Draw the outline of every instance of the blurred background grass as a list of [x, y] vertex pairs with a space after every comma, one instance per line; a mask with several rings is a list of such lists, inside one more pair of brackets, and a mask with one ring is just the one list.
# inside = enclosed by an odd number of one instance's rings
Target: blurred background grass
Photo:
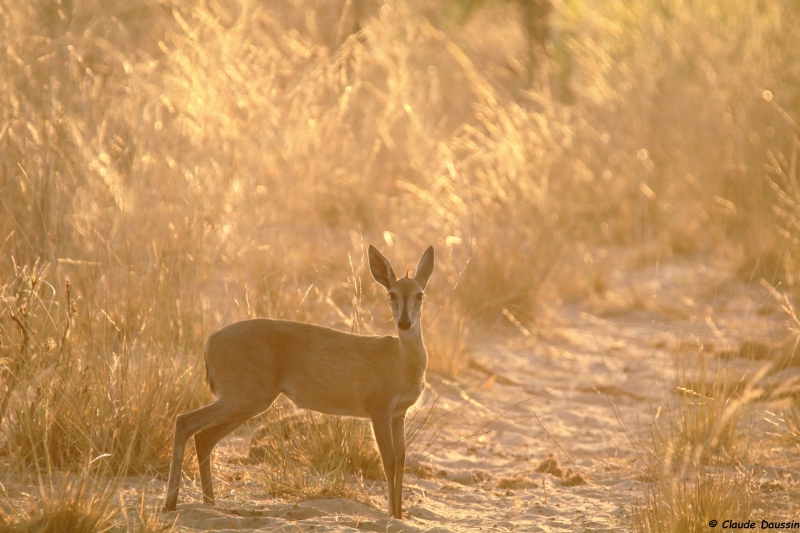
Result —
[[294, 0], [290, 2], [142, 0], [0, 0], [0, 236], [2, 416], [6, 453], [17, 464], [82, 465], [91, 454], [112, 453], [111, 462], [128, 473], [166, 473], [173, 416], [208, 401], [199, 356], [206, 334], [232, 321], [256, 315], [314, 322], [365, 334], [390, 331], [390, 315], [366, 269], [365, 244], [376, 243], [400, 270], [431, 243], [437, 248], [437, 268], [425, 317], [432, 372], [455, 376], [464, 364], [468, 334], [512, 317], [530, 327], [549, 302], [581, 297], [603, 286], [577, 277], [558, 286], [580, 246], [618, 246], [637, 251], [645, 263], [679, 255], [721, 254], [748, 279], [765, 278], [794, 290], [798, 244], [796, 156], [800, 100], [800, 14], [792, 0], [471, 1]]

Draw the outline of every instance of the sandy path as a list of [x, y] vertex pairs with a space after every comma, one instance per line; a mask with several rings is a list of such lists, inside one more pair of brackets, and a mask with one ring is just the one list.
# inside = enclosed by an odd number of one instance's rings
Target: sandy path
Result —
[[[768, 336], [781, 325], [777, 314], [753, 311], [759, 304], [744, 292], [722, 294], [715, 288], [724, 275], [704, 267], [674, 265], [648, 269], [616, 279], [606, 299], [560, 310], [558, 323], [529, 338], [516, 331], [507, 340], [484, 343], [473, 355], [476, 370], [460, 385], [431, 376], [429, 396], [440, 395], [435, 413], [451, 412], [435, 422], [439, 432], [427, 448], [418, 442], [410, 451], [431, 475], [406, 474], [405, 501], [408, 517], [404, 522], [387, 521], [384, 510], [385, 484], [376, 482], [370, 488], [375, 508], [344, 500], [321, 500], [292, 504], [264, 495], [230, 474], [218, 479], [219, 508], [200, 505], [196, 481], [183, 488], [176, 523], [184, 531], [410, 531], [417, 532], [476, 531], [570, 531], [593, 532], [627, 530], [626, 520], [642, 488], [637, 480], [645, 464], [648, 429], [656, 409], [667, 400], [674, 385], [674, 352], [703, 343], [721, 346], [738, 342], [735, 334]], [[231, 456], [244, 455], [249, 435], [245, 429], [223, 443], [217, 454], [217, 466]], [[554, 453], [561, 470], [553, 466], [548, 473], [536, 470], [549, 455]], [[627, 302], [628, 286], [645, 304]], [[155, 494], [163, 493], [163, 482], [153, 482]]]

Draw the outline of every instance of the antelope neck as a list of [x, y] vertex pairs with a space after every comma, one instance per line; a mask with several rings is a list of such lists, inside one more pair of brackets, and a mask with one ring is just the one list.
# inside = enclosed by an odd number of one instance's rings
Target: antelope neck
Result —
[[398, 330], [399, 344], [401, 354], [410, 368], [424, 372], [427, 365], [427, 354], [420, 329], [420, 325], [417, 322], [411, 329], [404, 331]]

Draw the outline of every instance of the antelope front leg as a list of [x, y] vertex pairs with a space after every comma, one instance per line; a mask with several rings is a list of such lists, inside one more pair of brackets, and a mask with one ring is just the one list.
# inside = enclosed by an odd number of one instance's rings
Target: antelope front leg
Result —
[[392, 422], [391, 415], [387, 412], [371, 416], [372, 425], [375, 437], [381, 456], [387, 481], [388, 491], [389, 513], [391, 517], [396, 518], [395, 509], [395, 484], [394, 482], [396, 474], [395, 465], [395, 453], [392, 435]]
[[394, 488], [394, 498], [393, 503], [394, 505], [393, 516], [398, 519], [402, 519], [403, 485], [405, 454], [404, 421], [406, 413], [395, 416], [392, 420], [392, 432], [394, 448], [395, 467]]

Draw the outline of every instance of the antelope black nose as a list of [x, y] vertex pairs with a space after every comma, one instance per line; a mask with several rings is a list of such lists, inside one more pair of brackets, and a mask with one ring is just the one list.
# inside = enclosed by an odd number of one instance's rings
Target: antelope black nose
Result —
[[411, 328], [411, 322], [407, 320], [402, 320], [397, 323], [398, 328], [402, 330], [407, 330]]

